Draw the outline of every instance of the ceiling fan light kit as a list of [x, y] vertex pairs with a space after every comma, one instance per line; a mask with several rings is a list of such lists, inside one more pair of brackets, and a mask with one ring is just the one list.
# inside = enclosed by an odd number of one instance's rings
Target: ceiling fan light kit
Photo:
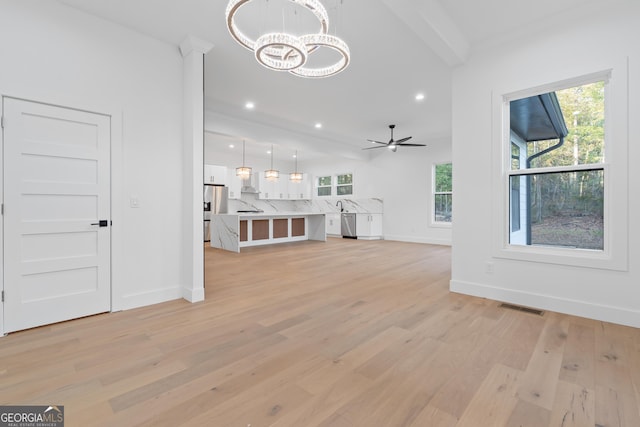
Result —
[[389, 125], [391, 135], [391, 139], [387, 142], [383, 142], [375, 140], [368, 139], [369, 142], [380, 145], [372, 147], [363, 148], [363, 150], [367, 150], [379, 148], [388, 148], [392, 152], [396, 152], [398, 147], [402, 146], [409, 147], [422, 147], [427, 145], [421, 144], [405, 143], [413, 137], [411, 136], [405, 137], [398, 140], [394, 140], [393, 133], [395, 126], [394, 124]]
[[[329, 24], [328, 12], [319, 0], [289, 0], [294, 4], [304, 7], [316, 16], [320, 23], [320, 28], [317, 33], [298, 36], [283, 32], [273, 32], [262, 35], [255, 41], [243, 33], [236, 24], [235, 16], [241, 7], [251, 2], [253, 0], [230, 0], [226, 9], [226, 23], [231, 36], [241, 45], [249, 50], [253, 51], [258, 62], [269, 69], [279, 71], [287, 71], [297, 76], [309, 78], [320, 78], [332, 76], [344, 70], [350, 62], [350, 53], [348, 45], [337, 36], [328, 34]], [[321, 47], [326, 47], [340, 53], [340, 59], [335, 63], [325, 67], [305, 68], [308, 56]]]

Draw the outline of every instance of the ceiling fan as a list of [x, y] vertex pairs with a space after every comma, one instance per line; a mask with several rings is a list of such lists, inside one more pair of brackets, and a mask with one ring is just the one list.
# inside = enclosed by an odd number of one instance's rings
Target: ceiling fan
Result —
[[371, 147], [363, 148], [363, 150], [367, 150], [379, 148], [387, 148], [393, 152], [396, 152], [399, 146], [412, 146], [410, 147], [427, 146], [423, 144], [404, 143], [413, 137], [411, 136], [406, 137], [398, 140], [394, 140], [393, 133], [395, 126], [394, 124], [389, 125], [391, 133], [391, 137], [388, 142], [384, 142], [368, 139], [367, 141], [382, 145]]

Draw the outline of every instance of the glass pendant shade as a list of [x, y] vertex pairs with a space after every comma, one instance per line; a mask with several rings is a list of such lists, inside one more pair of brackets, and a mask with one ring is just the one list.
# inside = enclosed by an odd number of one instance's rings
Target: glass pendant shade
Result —
[[289, 174], [289, 178], [291, 182], [297, 183], [301, 182], [303, 178], [303, 174], [300, 172], [298, 172], [297, 163], [298, 157], [297, 152], [296, 150], [295, 157], [295, 172], [293, 172]]
[[245, 166], [245, 141], [243, 141], [243, 149], [242, 166], [236, 168], [236, 175], [242, 179], [242, 180], [246, 180], [250, 178], [252, 171], [253, 170], [249, 167]]
[[279, 179], [279, 171], [274, 169], [273, 168], [273, 146], [271, 146], [271, 153], [270, 151], [271, 157], [271, 167], [270, 169], [265, 171], [265, 178], [270, 181], [275, 181]]
[[241, 167], [236, 168], [236, 175], [240, 177], [244, 180], [249, 178], [251, 174], [251, 169], [252, 168], [243, 166]]
[[278, 179], [279, 177], [279, 172], [280, 171], [271, 169], [265, 171], [265, 176], [268, 180], [272, 180], [273, 181]]

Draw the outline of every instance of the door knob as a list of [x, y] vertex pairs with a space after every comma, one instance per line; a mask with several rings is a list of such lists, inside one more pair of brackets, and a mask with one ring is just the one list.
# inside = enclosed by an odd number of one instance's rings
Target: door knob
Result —
[[107, 227], [108, 225], [108, 220], [99, 220], [99, 222], [90, 224], [93, 225], [98, 225], [100, 227]]

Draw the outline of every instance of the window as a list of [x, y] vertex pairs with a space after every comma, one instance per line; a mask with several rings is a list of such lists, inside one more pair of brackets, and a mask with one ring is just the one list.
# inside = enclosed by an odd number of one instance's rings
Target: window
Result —
[[604, 251], [604, 203], [605, 173], [604, 157], [605, 149], [604, 127], [605, 117], [605, 81], [589, 83], [509, 101], [510, 127], [510, 169], [508, 173], [510, 233], [509, 244], [516, 245], [597, 250]]
[[[492, 96], [492, 164], [488, 165], [493, 185], [490, 197], [493, 256], [497, 258], [576, 267], [625, 271], [629, 270], [630, 211], [629, 142], [629, 74], [627, 58], [601, 58], [600, 71], [591, 71], [583, 67], [584, 75], [528, 88], [515, 88], [513, 80], [494, 88]], [[564, 77], [565, 69], [550, 74]]]
[[353, 195], [353, 175], [349, 173], [347, 174], [331, 175], [321, 176], [317, 177], [316, 186], [317, 184], [317, 196], [322, 197], [329, 197], [333, 195], [344, 196]]
[[353, 178], [351, 173], [347, 174], [337, 175], [337, 182], [336, 193], [338, 196], [349, 195], [353, 195]]
[[317, 184], [317, 195], [320, 196], [331, 196], [332, 184], [332, 177], [330, 176], [320, 176], [322, 177], [318, 177]]
[[451, 223], [452, 219], [452, 163], [445, 163], [443, 164], [436, 164], [434, 167], [434, 202], [433, 221], [437, 223]]

